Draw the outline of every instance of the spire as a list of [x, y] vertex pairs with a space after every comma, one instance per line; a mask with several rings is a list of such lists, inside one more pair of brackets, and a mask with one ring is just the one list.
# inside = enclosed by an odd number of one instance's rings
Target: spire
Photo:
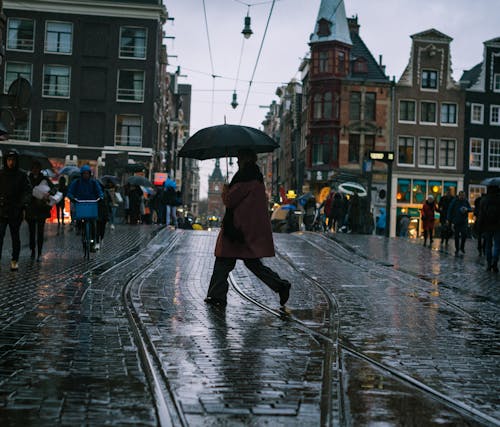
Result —
[[320, 6], [314, 32], [310, 37], [310, 43], [330, 41], [336, 41], [351, 45], [352, 43], [346, 16], [345, 8], [343, 0], [322, 0]]

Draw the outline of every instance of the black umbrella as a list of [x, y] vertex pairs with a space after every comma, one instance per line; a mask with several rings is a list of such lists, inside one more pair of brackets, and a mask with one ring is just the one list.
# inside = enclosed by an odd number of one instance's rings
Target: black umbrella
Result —
[[117, 176], [111, 175], [105, 175], [101, 177], [100, 176], [100, 180], [105, 186], [109, 184], [118, 185], [120, 184], [120, 180]]
[[200, 130], [188, 139], [179, 152], [179, 156], [203, 160], [215, 158], [232, 157], [236, 157], [239, 150], [244, 149], [252, 150], [257, 153], [271, 152], [280, 146], [279, 144], [266, 134], [259, 130], [251, 127], [225, 124], [205, 128]]
[[131, 176], [127, 179], [127, 183], [134, 185], [146, 187], [153, 187], [152, 183], [146, 178], [142, 176], [136, 175], [132, 176]]
[[500, 186], [500, 177], [493, 177], [485, 179], [481, 183], [482, 185], [491, 186]]
[[48, 169], [52, 171], [53, 167], [47, 155], [43, 153], [35, 151], [24, 149], [16, 149], [19, 154], [18, 160], [19, 164], [19, 168], [30, 171], [32, 167], [32, 163], [35, 161], [39, 161], [41, 165], [41, 170]]

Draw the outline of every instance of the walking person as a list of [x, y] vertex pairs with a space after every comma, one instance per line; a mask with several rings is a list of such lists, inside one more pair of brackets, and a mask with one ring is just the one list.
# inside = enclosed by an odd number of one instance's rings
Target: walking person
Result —
[[8, 225], [12, 243], [12, 251], [10, 267], [12, 271], [17, 271], [21, 245], [19, 231], [23, 216], [23, 211], [30, 201], [31, 189], [28, 178], [26, 173], [19, 169], [19, 156], [17, 151], [13, 149], [6, 152], [3, 158], [3, 169], [0, 170], [0, 258], [2, 254], [3, 243]]
[[380, 208], [379, 210], [379, 214], [376, 219], [376, 235], [384, 236], [385, 234], [386, 220], [386, 209], [384, 208]]
[[465, 255], [465, 243], [467, 234], [468, 218], [468, 213], [472, 211], [472, 209], [467, 199], [466, 199], [464, 191], [460, 191], [457, 197], [454, 198], [449, 207], [447, 217], [449, 222], [453, 224], [455, 243], [455, 256], [459, 256], [459, 249]]
[[56, 189], [50, 180], [41, 173], [41, 165], [39, 161], [34, 161], [31, 168], [28, 178], [31, 186], [34, 190], [29, 204], [26, 210], [26, 219], [29, 229], [29, 245], [31, 252], [31, 258], [35, 258], [35, 254], [37, 254], [37, 262], [41, 261], [42, 251], [44, 239], [44, 230], [46, 219], [50, 217], [51, 206], [49, 204], [49, 198], [51, 194], [55, 194]]
[[263, 177], [257, 164], [257, 156], [252, 150], [239, 150], [238, 155], [238, 170], [229, 185], [224, 185], [222, 197], [226, 210], [221, 230], [218, 236], [215, 251], [216, 258], [205, 303], [225, 306], [227, 302], [228, 282], [228, 275], [234, 269], [237, 259], [242, 259], [246, 267], [275, 292], [279, 294], [280, 305], [284, 306], [288, 300], [291, 286], [288, 281], [280, 278], [278, 274], [262, 263], [261, 257], [273, 257], [275, 254], [270, 221], [268, 213], [268, 202], [263, 181]]
[[433, 239], [433, 235], [435, 218], [435, 214], [437, 207], [433, 195], [429, 195], [427, 199], [424, 203], [422, 207], [422, 216], [424, 239], [424, 246], [426, 246], [428, 237], [429, 239], [429, 247], [432, 247]]
[[487, 263], [487, 271], [499, 272], [498, 265], [500, 250], [500, 187], [496, 186], [488, 186], [486, 195], [482, 197], [479, 209], [478, 220], [478, 231], [483, 234], [485, 239], [484, 247]]
[[66, 179], [63, 175], [59, 178], [57, 190], [58, 190], [62, 195], [61, 201], [56, 204], [56, 210], [58, 225], [64, 225], [64, 216], [65, 200], [67, 192], [67, 188]]
[[440, 199], [438, 205], [438, 211], [440, 215], [440, 246], [448, 247], [448, 241], [452, 234], [451, 226], [447, 218], [449, 206], [453, 200], [450, 189], [447, 189], [446, 193]]
[[168, 176], [164, 184], [165, 192], [166, 216], [166, 223], [167, 227], [171, 227], [170, 223], [175, 228], [177, 228], [177, 217], [176, 212], [177, 208], [176, 191], [176, 182]]
[[479, 257], [485, 254], [485, 237], [481, 231], [478, 225], [478, 221], [481, 201], [484, 198], [485, 194], [481, 192], [480, 196], [475, 198], [474, 203], [473, 214], [475, 219], [473, 228], [474, 234], [477, 239], [477, 248]]

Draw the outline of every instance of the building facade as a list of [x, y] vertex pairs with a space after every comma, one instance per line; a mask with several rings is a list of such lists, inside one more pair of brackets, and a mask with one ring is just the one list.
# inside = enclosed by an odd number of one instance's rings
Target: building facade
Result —
[[162, 26], [168, 16], [161, 0], [119, 1], [26, 0], [21, 2], [6, 0], [3, 5], [7, 21], [4, 37], [6, 41], [6, 59], [2, 67], [2, 87], [5, 94], [16, 77], [24, 77], [32, 86], [31, 104], [26, 110], [26, 120], [17, 122], [7, 143], [14, 147], [43, 151], [56, 167], [71, 163], [76, 164], [89, 163], [96, 169], [114, 159], [114, 166], [122, 167], [131, 162], [142, 162], [148, 170], [152, 171], [159, 139], [162, 110], [160, 71], [166, 64], [166, 53], [162, 43]]
[[465, 121], [464, 144], [464, 187], [468, 194], [471, 202], [482, 193], [486, 191], [485, 186], [481, 185], [481, 181], [489, 177], [500, 176], [500, 37], [484, 42], [483, 61], [471, 69], [463, 73], [460, 82], [465, 91]]
[[428, 195], [433, 195], [437, 202], [448, 189], [454, 194], [463, 189], [464, 93], [452, 77], [450, 45], [452, 38], [434, 29], [411, 35], [412, 41], [409, 63], [395, 87], [394, 112], [394, 136], [396, 157], [392, 182], [396, 197], [391, 202], [391, 235], [395, 235], [400, 216], [407, 213], [411, 219], [410, 233], [414, 236], [420, 235], [420, 210]]

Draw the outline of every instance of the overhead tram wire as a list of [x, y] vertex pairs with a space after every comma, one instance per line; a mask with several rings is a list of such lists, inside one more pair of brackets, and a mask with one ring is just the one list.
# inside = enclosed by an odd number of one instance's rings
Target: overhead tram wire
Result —
[[211, 73], [212, 81], [212, 96], [211, 119], [211, 124], [213, 124], [214, 105], [215, 87], [215, 78], [218, 77], [215, 73], [213, 58], [212, 52], [209, 32], [208, 25], [208, 21], [207, 17], [205, 0], [202, 0], [203, 6], [205, 24], [207, 37], [208, 47], [211, 66], [211, 70], [212, 74]]
[[[207, 72], [193, 69], [183, 66], [182, 69], [187, 71], [208, 76], [212, 76], [212, 74], [208, 73]], [[254, 83], [259, 84], [270, 84], [275, 85], [286, 84], [286, 83], [279, 81], [254, 81]], [[236, 79], [237, 78], [222, 76], [223, 75], [218, 75], [215, 77], [225, 80], [230, 80], [235, 81]], [[240, 82], [249, 82], [249, 80], [239, 79]]]
[[241, 116], [240, 120], [240, 124], [242, 123], [248, 101], [249, 96], [252, 84], [256, 71], [260, 58], [263, 46], [267, 33], [270, 21], [276, 0], [273, 0], [272, 3], [269, 14], [265, 29], [257, 57], [256, 61], [249, 84]]

